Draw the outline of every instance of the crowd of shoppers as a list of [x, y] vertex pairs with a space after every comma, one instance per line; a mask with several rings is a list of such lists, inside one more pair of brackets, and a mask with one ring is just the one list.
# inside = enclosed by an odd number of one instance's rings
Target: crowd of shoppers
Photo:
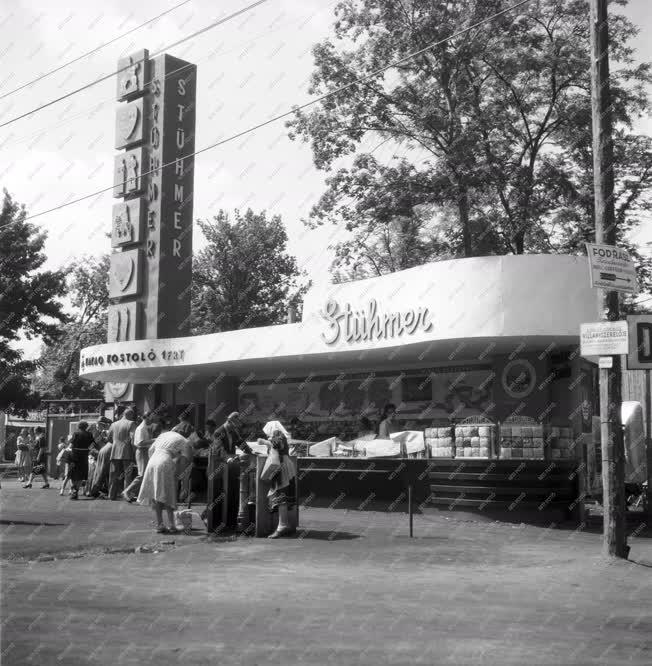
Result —
[[[209, 451], [218, 465], [222, 463], [227, 466], [229, 482], [236, 485], [242, 481], [240, 457], [253, 458], [254, 454], [247, 441], [239, 414], [233, 411], [219, 428], [214, 421], [208, 419], [203, 430], [197, 430], [185, 415], [174, 426], [152, 413], [146, 413], [137, 424], [135, 411], [128, 407], [113, 424], [104, 418], [91, 425], [86, 421], [80, 421], [71, 436], [59, 438], [56, 466], [61, 480], [60, 496], [70, 484], [70, 500], [78, 500], [80, 492], [92, 499], [124, 500], [152, 507], [157, 533], [176, 533], [174, 513], [180, 500], [189, 499], [206, 487], [207, 462]], [[271, 482], [268, 497], [269, 511], [279, 513], [278, 528], [270, 538], [277, 538], [292, 532], [288, 520], [288, 511], [296, 501], [293, 481], [296, 471], [289, 455], [288, 434], [280, 423], [274, 422], [265, 425], [260, 439], [278, 454], [281, 468]], [[34, 437], [24, 428], [17, 439], [16, 465], [24, 488], [31, 488], [34, 477], [41, 475], [44, 489], [50, 488], [47, 472], [48, 446], [43, 428], [37, 426]], [[249, 504], [253, 505], [255, 496], [255, 481], [248, 486]]]

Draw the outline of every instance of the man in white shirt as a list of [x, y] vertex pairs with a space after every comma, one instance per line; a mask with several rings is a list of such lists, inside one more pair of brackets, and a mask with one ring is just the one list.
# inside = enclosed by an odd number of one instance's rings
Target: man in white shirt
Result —
[[148, 451], [154, 437], [154, 415], [150, 412], [146, 412], [140, 424], [135, 428], [133, 439], [133, 444], [135, 451], [135, 457], [137, 468], [137, 475], [131, 483], [125, 489], [122, 494], [123, 498], [130, 503], [135, 502], [139, 492], [142, 480], [148, 461]]

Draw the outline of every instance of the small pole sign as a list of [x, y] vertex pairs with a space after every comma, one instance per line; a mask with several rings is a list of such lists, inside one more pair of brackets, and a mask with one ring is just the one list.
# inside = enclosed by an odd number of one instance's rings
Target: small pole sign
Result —
[[626, 250], [610, 245], [586, 243], [589, 262], [591, 286], [595, 288], [600, 288], [612, 291], [618, 291], [633, 294], [637, 293], [638, 287], [635, 266]]
[[606, 356], [628, 354], [628, 326], [626, 321], [615, 321], [613, 322], [602, 322], [581, 324], [580, 331], [580, 345], [581, 355], [585, 357], [594, 356]]
[[627, 362], [628, 369], [639, 369], [652, 370], [652, 315], [648, 314], [646, 315], [631, 315], [627, 317], [627, 321], [629, 329], [629, 346]]
[[609, 369], [613, 367], [613, 357], [611, 356], [601, 356], [599, 359], [599, 367], [602, 368]]

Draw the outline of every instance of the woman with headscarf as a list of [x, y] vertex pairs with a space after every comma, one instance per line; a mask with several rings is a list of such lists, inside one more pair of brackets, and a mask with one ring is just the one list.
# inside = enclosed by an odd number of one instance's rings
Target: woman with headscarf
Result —
[[[178, 468], [187, 469], [192, 462], [192, 448], [188, 440], [194, 428], [188, 423], [181, 423], [168, 432], [164, 432], [157, 437], [149, 450], [149, 460], [143, 476], [142, 483], [137, 501], [141, 504], [150, 504], [154, 513], [157, 533], [177, 533], [173, 514], [177, 507], [177, 494]], [[167, 514], [169, 527], [164, 526], [163, 513], [164, 508]]]
[[88, 459], [89, 451], [95, 447], [95, 441], [93, 436], [89, 430], [89, 424], [85, 421], [80, 421], [77, 430], [72, 436], [71, 445], [70, 479], [71, 483], [71, 500], [77, 500], [80, 485], [86, 481], [88, 476]]
[[100, 431], [98, 444], [101, 448], [99, 450], [90, 492], [91, 497], [105, 499], [108, 495], [108, 487], [110, 472], [110, 464], [113, 446], [113, 443], [108, 441], [105, 431]]
[[269, 448], [277, 451], [280, 461], [281, 468], [272, 479], [270, 488], [268, 492], [268, 506], [271, 513], [278, 511], [278, 525], [276, 531], [267, 538], [275, 539], [290, 534], [294, 531], [289, 525], [288, 512], [296, 503], [296, 470], [293, 462], [289, 454], [288, 433], [279, 422], [269, 422], [263, 429], [269, 440]]

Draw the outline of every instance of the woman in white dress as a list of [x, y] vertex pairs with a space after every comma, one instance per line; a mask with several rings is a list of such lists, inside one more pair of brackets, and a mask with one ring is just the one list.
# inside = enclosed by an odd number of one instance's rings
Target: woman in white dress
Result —
[[[143, 476], [142, 483], [137, 501], [142, 504], [151, 504], [154, 513], [156, 522], [156, 532], [161, 533], [176, 533], [174, 515], [177, 505], [178, 468], [183, 470], [181, 476], [185, 476], [192, 463], [192, 447], [187, 438], [194, 431], [190, 424], [185, 423], [177, 426], [170, 431], [163, 433], [157, 437], [149, 450], [149, 460]], [[165, 527], [163, 520], [163, 508], [167, 512], [169, 528]]]

